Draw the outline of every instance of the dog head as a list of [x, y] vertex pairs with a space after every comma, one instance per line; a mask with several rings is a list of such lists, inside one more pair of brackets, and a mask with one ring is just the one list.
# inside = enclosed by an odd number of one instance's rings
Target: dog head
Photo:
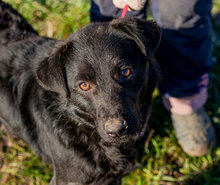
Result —
[[137, 135], [143, 127], [143, 123], [148, 113], [151, 99], [151, 95], [155, 85], [154, 75], [156, 66], [152, 58], [153, 54], [159, 43], [160, 39], [160, 30], [154, 22], [142, 20], [135, 18], [116, 19], [109, 23], [99, 23], [91, 24], [75, 33], [66, 40], [59, 43], [52, 51], [49, 55], [38, 67], [36, 71], [36, 77], [37, 81], [42, 87], [48, 91], [56, 93], [61, 99], [65, 99], [65, 103], [64, 108], [68, 114], [74, 121], [70, 125], [75, 125], [85, 131], [92, 130], [98, 134], [101, 138], [108, 142], [121, 141]]

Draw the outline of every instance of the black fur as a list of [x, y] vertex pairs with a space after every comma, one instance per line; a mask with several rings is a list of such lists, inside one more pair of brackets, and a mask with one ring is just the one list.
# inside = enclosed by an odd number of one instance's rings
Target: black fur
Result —
[[[139, 134], [150, 112], [152, 92], [155, 86], [155, 76], [157, 68], [152, 56], [160, 40], [160, 31], [155, 23], [133, 18], [118, 19], [108, 23], [101, 23], [91, 24], [71, 35], [67, 40], [61, 41], [39, 36], [25, 20], [14, 10], [8, 5], [0, 1], [0, 120], [8, 129], [14, 135], [21, 138], [30, 145], [37, 155], [52, 163], [54, 174], [50, 184], [64, 185], [68, 183], [86, 185], [115, 185], [121, 183], [121, 178], [132, 169], [137, 153], [137, 146], [141, 140]], [[112, 119], [126, 120], [128, 127], [127, 133], [122, 137], [112, 137], [107, 134], [103, 124]], [[130, 67], [134, 73], [128, 78], [123, 78], [120, 73], [121, 69]], [[79, 84], [85, 81], [91, 84], [91, 90], [83, 91], [79, 88]]]

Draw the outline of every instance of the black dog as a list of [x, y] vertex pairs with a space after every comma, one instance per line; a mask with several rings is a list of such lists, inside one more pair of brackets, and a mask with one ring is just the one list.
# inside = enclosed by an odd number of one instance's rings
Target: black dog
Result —
[[50, 184], [64, 185], [68, 184], [93, 185], [111, 185], [121, 184], [121, 178], [132, 169], [137, 153], [137, 146], [141, 139], [140, 135], [145, 129], [145, 123], [149, 117], [151, 104], [151, 95], [156, 83], [155, 76], [156, 66], [151, 58], [160, 40], [160, 31], [155, 23], [133, 18], [118, 19], [108, 23], [101, 23], [91, 24], [70, 36], [67, 40], [61, 41], [39, 36], [25, 20], [14, 10], [8, 5], [0, 1], [0, 120], [12, 134], [23, 139], [40, 157], [52, 163], [54, 174]]

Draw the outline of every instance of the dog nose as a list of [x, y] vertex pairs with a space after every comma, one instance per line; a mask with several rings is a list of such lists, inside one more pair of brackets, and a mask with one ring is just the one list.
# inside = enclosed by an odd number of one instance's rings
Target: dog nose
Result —
[[117, 137], [117, 136], [119, 137], [125, 134], [126, 134], [128, 127], [127, 122], [124, 120], [114, 119], [110, 119], [112, 120], [108, 120], [105, 124], [105, 130], [109, 136], [113, 137]]

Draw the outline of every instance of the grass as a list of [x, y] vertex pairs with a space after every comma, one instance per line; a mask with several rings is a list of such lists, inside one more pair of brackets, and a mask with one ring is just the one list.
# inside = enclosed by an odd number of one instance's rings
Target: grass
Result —
[[[123, 179], [123, 185], [169, 185], [173, 184], [204, 185], [216, 185], [220, 184], [220, 142], [215, 150], [200, 158], [187, 156], [181, 149], [177, 143], [168, 112], [163, 108], [161, 98], [157, 90], [154, 95], [154, 110], [161, 110], [153, 112], [150, 122], [150, 132], [153, 136], [145, 148], [145, 152], [138, 163], [140, 168], [131, 173]], [[30, 0], [4, 0], [11, 4], [27, 19], [40, 34], [60, 39], [65, 38], [71, 33], [89, 23], [89, 9], [90, 5], [89, 0], [59, 0], [38, 0], [34, 1]], [[0, 185], [43, 185], [48, 183], [52, 175], [52, 170], [51, 165], [46, 164], [36, 157], [36, 155], [20, 140], [12, 138], [3, 128], [0, 131]], [[220, 132], [220, 0], [214, 0], [213, 13], [213, 26], [214, 30], [213, 41], [213, 56], [214, 66], [210, 75], [209, 98], [206, 105], [206, 109], [211, 118], [216, 129], [218, 136]]]

